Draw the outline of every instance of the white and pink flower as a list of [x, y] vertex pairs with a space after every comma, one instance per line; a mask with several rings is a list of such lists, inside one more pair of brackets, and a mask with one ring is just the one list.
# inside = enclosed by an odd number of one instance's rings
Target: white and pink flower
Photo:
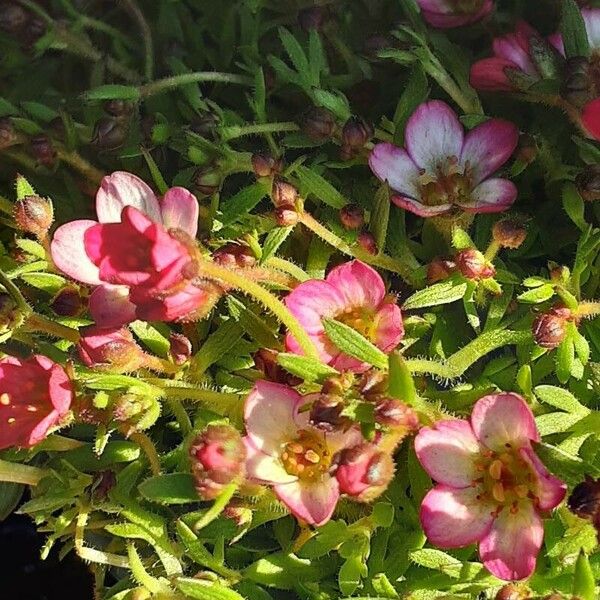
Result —
[[116, 172], [103, 179], [96, 196], [96, 210], [99, 222], [80, 219], [57, 228], [51, 246], [52, 258], [59, 269], [77, 281], [96, 286], [90, 298], [90, 311], [97, 324], [106, 327], [116, 327], [136, 319], [175, 321], [185, 319], [207, 301], [207, 292], [189, 282], [194, 270], [188, 241], [196, 236], [199, 207], [196, 199], [189, 191], [178, 187], [172, 188], [159, 200], [153, 192], [141, 179], [127, 172]]
[[[595, 8], [588, 7], [580, 9], [583, 18], [588, 38], [589, 45], [592, 52], [600, 50], [600, 8]], [[564, 56], [566, 55], [562, 35], [559, 31], [548, 37], [551, 44]]]
[[[333, 268], [324, 280], [311, 280], [301, 283], [285, 299], [285, 304], [306, 331], [319, 351], [321, 360], [341, 371], [346, 370], [360, 372], [366, 370], [370, 366], [341, 352], [326, 335], [323, 323], [324, 318], [336, 319], [356, 329], [384, 352], [391, 352], [401, 342], [404, 332], [401, 312], [394, 299], [386, 296], [385, 285], [381, 277], [374, 269], [358, 260], [354, 260]], [[302, 349], [292, 335], [288, 334], [286, 338], [286, 347], [294, 353], [302, 354]]]
[[438, 484], [424, 497], [420, 513], [421, 523], [430, 542], [442, 548], [457, 548], [478, 542], [480, 558], [488, 570], [501, 579], [514, 581], [532, 575], [543, 539], [542, 513], [553, 509], [564, 499], [566, 485], [548, 472], [532, 448], [532, 442], [539, 442], [540, 438], [533, 414], [523, 398], [513, 393], [500, 393], [482, 397], [474, 406], [470, 420], [445, 420], [421, 429], [415, 440], [416, 454], [423, 467]]
[[309, 424], [309, 412], [303, 409], [308, 401], [291, 387], [273, 382], [257, 381], [246, 401], [244, 418], [247, 435], [244, 439], [247, 451], [246, 474], [251, 481], [272, 486], [276, 495], [297, 518], [311, 525], [322, 525], [330, 519], [340, 497], [340, 490], [337, 478], [331, 473], [334, 469], [333, 458], [337, 452], [360, 443], [362, 439], [359, 431], [353, 428], [345, 432], [326, 433]]
[[426, 22], [434, 27], [443, 29], [459, 27], [477, 22], [489, 15], [494, 10], [494, 4], [493, 0], [417, 0], [417, 4], [420, 6], [422, 15]]
[[391, 198], [395, 204], [422, 217], [431, 217], [448, 213], [457, 208], [474, 213], [491, 213], [504, 211], [512, 205], [517, 196], [517, 187], [509, 180], [490, 176], [506, 163], [516, 148], [518, 141], [518, 129], [513, 123], [499, 119], [491, 119], [475, 127], [466, 134], [455, 112], [445, 102], [434, 100], [420, 105], [410, 118], [405, 131], [405, 149], [389, 143], [377, 144], [370, 155], [369, 162], [371, 169], [380, 180], [387, 182], [395, 193]]

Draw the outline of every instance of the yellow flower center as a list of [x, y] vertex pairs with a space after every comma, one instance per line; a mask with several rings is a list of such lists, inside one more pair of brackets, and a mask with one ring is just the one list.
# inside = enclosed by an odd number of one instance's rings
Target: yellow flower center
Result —
[[465, 166], [464, 172], [460, 172], [460, 168], [456, 157], [449, 157], [447, 163], [439, 166], [435, 175], [431, 175], [423, 170], [420, 179], [420, 192], [423, 204], [430, 206], [437, 206], [445, 204], [453, 204], [468, 201], [471, 195], [472, 187], [472, 181], [469, 172], [468, 166]]
[[364, 307], [352, 307], [345, 310], [343, 313], [336, 315], [336, 319], [352, 328], [368, 339], [372, 340], [374, 336], [375, 323], [373, 310], [368, 309]]
[[320, 435], [316, 432], [307, 430], [301, 430], [295, 439], [285, 443], [281, 455], [281, 459], [284, 467], [287, 473], [298, 477], [301, 479], [316, 479], [328, 471], [330, 466], [332, 457], [325, 441], [324, 436]]

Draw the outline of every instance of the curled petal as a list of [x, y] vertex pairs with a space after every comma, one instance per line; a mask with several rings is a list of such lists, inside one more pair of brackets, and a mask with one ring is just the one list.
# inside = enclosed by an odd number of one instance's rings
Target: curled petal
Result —
[[90, 297], [89, 302], [89, 310], [97, 325], [104, 327], [117, 327], [136, 320], [135, 309], [135, 305], [129, 301], [129, 289], [125, 286], [102, 285], [95, 288]]
[[600, 48], [600, 9], [596, 8], [585, 8], [581, 10], [588, 36], [589, 43], [592, 49]]
[[478, 213], [493, 213], [505, 211], [513, 204], [517, 196], [517, 189], [514, 183], [506, 179], [496, 178], [484, 180], [471, 192], [471, 200], [467, 203], [457, 202], [457, 205], [467, 212]]
[[92, 285], [97, 285], [101, 283], [98, 267], [90, 260], [85, 250], [84, 237], [86, 232], [98, 223], [91, 220], [78, 220], [62, 225], [55, 231], [51, 245], [51, 255], [56, 266], [64, 273], [75, 280]]
[[522, 459], [529, 465], [537, 480], [537, 489], [535, 494], [538, 499], [538, 505], [541, 510], [551, 510], [560, 504], [563, 500], [566, 494], [567, 487], [565, 483], [550, 473], [530, 446], [527, 446], [520, 449], [519, 453]]
[[73, 396], [73, 391], [71, 382], [67, 374], [61, 366], [51, 361], [46, 357], [37, 355], [35, 358], [40, 366], [49, 372], [48, 387], [48, 391], [52, 405], [58, 416], [62, 417], [69, 411]]
[[478, 490], [474, 488], [458, 489], [443, 485], [438, 485], [427, 493], [421, 505], [420, 518], [425, 534], [431, 543], [442, 548], [459, 548], [478, 541], [488, 534], [493, 522], [493, 506], [477, 499]]
[[192, 193], [185, 189], [180, 187], [175, 187], [168, 190], [162, 199], [160, 207], [163, 223], [166, 229], [174, 228], [179, 229], [184, 231], [194, 239], [196, 236], [198, 227], [199, 207], [197, 199]]
[[277, 496], [297, 518], [302, 520], [311, 525], [320, 526], [330, 519], [339, 499], [339, 487], [336, 479], [328, 475], [324, 475], [320, 481], [311, 482], [307, 480], [300, 480], [287, 484], [275, 485], [274, 490]]
[[585, 128], [590, 135], [598, 141], [600, 138], [600, 98], [596, 98], [584, 106], [582, 110], [582, 122]]
[[452, 210], [452, 204], [443, 204], [435, 206], [428, 206], [416, 200], [406, 197], [395, 195], [391, 199], [394, 204], [399, 207], [409, 211], [421, 217], [433, 217], [448, 213]]
[[417, 197], [419, 194], [419, 186], [418, 181], [420, 173], [418, 168], [405, 150], [389, 143], [379, 143], [373, 149], [369, 157], [369, 165], [374, 174], [382, 181], [387, 181], [389, 185], [393, 190], [410, 197]]
[[336, 288], [327, 281], [317, 280], [309, 280], [298, 285], [285, 299], [285, 304], [309, 335], [321, 333], [323, 330], [322, 317], [332, 317], [339, 312], [343, 311], [345, 307], [344, 297]]

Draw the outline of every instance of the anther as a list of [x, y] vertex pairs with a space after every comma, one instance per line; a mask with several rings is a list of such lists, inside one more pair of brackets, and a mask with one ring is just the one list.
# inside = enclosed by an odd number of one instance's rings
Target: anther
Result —
[[497, 502], [504, 502], [505, 500], [505, 496], [503, 484], [500, 482], [495, 482], [492, 488], [492, 494], [494, 498]]
[[496, 480], [500, 480], [502, 473], [503, 464], [501, 460], [495, 459], [491, 464], [489, 468], [489, 472], [492, 478]]
[[309, 450], [305, 452], [304, 457], [307, 461], [313, 464], [317, 464], [320, 460], [320, 458], [318, 454], [313, 450]]
[[10, 404], [10, 398], [9, 394], [5, 392], [0, 395], [0, 404], [7, 406]]

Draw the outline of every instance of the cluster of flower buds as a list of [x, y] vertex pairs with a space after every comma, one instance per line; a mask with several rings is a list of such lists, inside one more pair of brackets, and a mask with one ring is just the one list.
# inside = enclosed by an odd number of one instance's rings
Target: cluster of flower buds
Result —
[[210, 500], [216, 498], [225, 486], [235, 480], [244, 477], [245, 468], [246, 450], [240, 434], [234, 427], [227, 425], [215, 425], [211, 424], [193, 440], [190, 450], [191, 468], [197, 490], [200, 497], [206, 500]]
[[362, 150], [367, 142], [373, 137], [374, 131], [373, 126], [360, 116], [352, 116], [347, 120], [342, 129], [341, 136], [341, 142], [340, 157], [344, 160], [350, 160], [356, 157]]
[[251, 158], [252, 167], [254, 172], [257, 177], [271, 177], [277, 175], [281, 172], [283, 165], [281, 158], [276, 158], [270, 155], [262, 153], [254, 153]]
[[248, 268], [254, 266], [256, 263], [256, 257], [250, 247], [242, 243], [230, 242], [213, 252], [213, 259], [217, 264], [231, 268]]
[[574, 322], [576, 319], [571, 310], [563, 306], [555, 306], [548, 311], [538, 315], [533, 322], [532, 331], [535, 342], [540, 346], [544, 348], [551, 349], [557, 348], [564, 340], [567, 334], [567, 327], [569, 322]]

